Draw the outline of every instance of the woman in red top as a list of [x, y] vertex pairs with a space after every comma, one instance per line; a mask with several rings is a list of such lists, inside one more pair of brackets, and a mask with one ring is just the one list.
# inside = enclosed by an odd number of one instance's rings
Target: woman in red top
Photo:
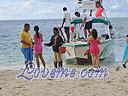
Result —
[[104, 10], [103, 7], [102, 7], [100, 2], [96, 2], [96, 9], [97, 7], [96, 13], [96, 17], [102, 17], [102, 14]]

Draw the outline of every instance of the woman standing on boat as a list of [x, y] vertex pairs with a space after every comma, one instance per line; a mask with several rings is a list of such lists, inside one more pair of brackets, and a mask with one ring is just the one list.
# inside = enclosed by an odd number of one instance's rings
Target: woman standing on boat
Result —
[[102, 7], [100, 2], [96, 2], [96, 9], [97, 7], [96, 12], [96, 17], [98, 18], [102, 17], [102, 14], [104, 10], [104, 8]]

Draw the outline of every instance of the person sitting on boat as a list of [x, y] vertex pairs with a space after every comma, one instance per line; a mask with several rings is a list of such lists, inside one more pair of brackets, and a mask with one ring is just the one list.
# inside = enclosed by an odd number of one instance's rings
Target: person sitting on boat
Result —
[[75, 35], [74, 26], [72, 24], [70, 27], [70, 41], [75, 41]]
[[80, 28], [81, 30], [84, 25], [84, 30], [85, 40], [87, 38], [87, 34], [88, 32], [90, 36], [90, 31], [92, 28], [92, 18], [87, 14], [83, 14], [84, 18], [82, 22], [82, 24]]
[[128, 34], [125, 39], [126, 43], [127, 43], [125, 49], [123, 59], [123, 67], [126, 68], [126, 63], [128, 63]]
[[96, 2], [96, 9], [97, 7], [96, 12], [96, 17], [98, 18], [102, 17], [102, 14], [104, 10], [104, 8], [102, 7], [100, 2]]
[[63, 8], [64, 14], [64, 16], [61, 28], [63, 28], [64, 25], [64, 29], [67, 37], [67, 41], [69, 44], [70, 36], [69, 30], [71, 21], [71, 16], [66, 7]]
[[[62, 67], [63, 67], [63, 66], [62, 62], [63, 64], [62, 59], [62, 55], [59, 51], [59, 49], [62, 45], [64, 42], [62, 38], [59, 34], [59, 29], [56, 27], [54, 27], [53, 30], [54, 35], [51, 37], [50, 43], [43, 44], [46, 46], [50, 46], [48, 47], [52, 46], [54, 53], [54, 66], [55, 68]], [[59, 63], [59, 64], [58, 65], [58, 63]]]
[[[79, 39], [79, 33], [81, 25], [79, 22], [78, 24], [74, 24], [75, 30], [74, 29], [75, 33], [75, 39]], [[82, 20], [81, 16], [79, 12], [75, 12], [75, 18], [74, 16], [73, 20], [80, 20], [81, 19]]]

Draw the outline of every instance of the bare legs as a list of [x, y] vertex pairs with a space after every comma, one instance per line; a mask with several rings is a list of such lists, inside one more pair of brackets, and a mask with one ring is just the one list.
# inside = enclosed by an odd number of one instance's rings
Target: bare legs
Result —
[[44, 59], [42, 56], [42, 54], [39, 54], [39, 57], [44, 67], [46, 67]]
[[70, 39], [69, 27], [64, 27], [65, 32], [67, 37], [67, 43], [69, 43]]
[[54, 55], [54, 67], [57, 68], [62, 68], [63, 67], [62, 56], [59, 52], [55, 52]]
[[87, 32], [88, 32], [90, 36], [91, 31], [90, 33], [90, 29], [84, 29], [84, 34], [86, 39], [87, 37]]
[[40, 68], [40, 65], [39, 58], [38, 54], [35, 55], [36, 59], [37, 67]]
[[35, 55], [36, 59], [37, 67], [40, 68], [40, 64], [39, 59], [40, 59], [45, 69], [46, 65], [45, 67], [45, 62], [43, 58], [41, 53], [39, 54], [37, 54]]
[[92, 63], [94, 68], [99, 68], [100, 67], [99, 56], [100, 55], [91, 55], [92, 59]]
[[61, 61], [59, 62], [54, 62], [54, 67], [57, 68], [62, 68], [63, 66], [63, 62]]

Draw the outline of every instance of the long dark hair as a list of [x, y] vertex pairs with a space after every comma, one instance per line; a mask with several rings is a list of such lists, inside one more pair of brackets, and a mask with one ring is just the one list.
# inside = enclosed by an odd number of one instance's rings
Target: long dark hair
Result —
[[39, 28], [40, 27], [36, 26], [35, 25], [34, 30], [36, 33], [37, 38], [40, 38], [39, 33]]
[[104, 11], [104, 8], [99, 0], [98, 2], [97, 0], [96, 4], [99, 4], [101, 8], [103, 8]]
[[94, 39], [97, 39], [98, 35], [97, 30], [96, 29], [92, 29], [91, 34]]

